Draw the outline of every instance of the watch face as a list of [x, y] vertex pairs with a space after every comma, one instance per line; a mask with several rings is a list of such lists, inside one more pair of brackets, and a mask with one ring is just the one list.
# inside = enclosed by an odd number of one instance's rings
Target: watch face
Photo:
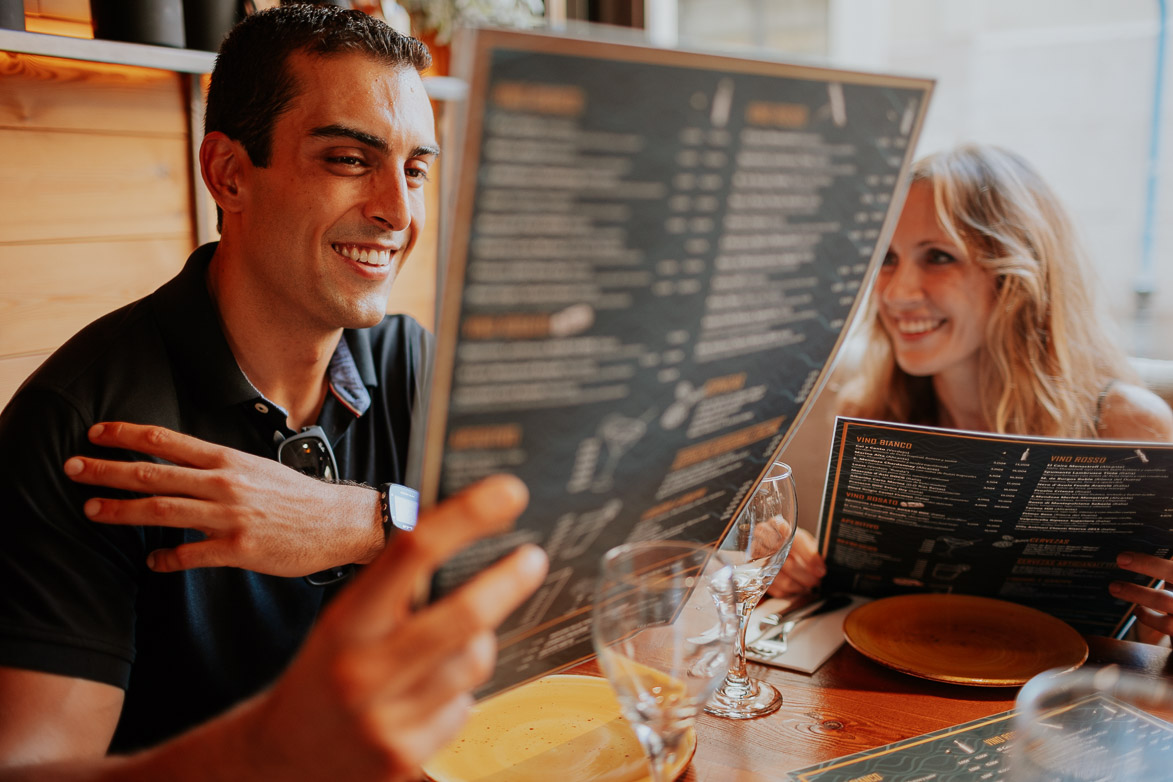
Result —
[[409, 531], [415, 528], [418, 516], [419, 496], [419, 491], [397, 484], [387, 484], [384, 488], [387, 497], [388, 507], [392, 522], [397, 528]]

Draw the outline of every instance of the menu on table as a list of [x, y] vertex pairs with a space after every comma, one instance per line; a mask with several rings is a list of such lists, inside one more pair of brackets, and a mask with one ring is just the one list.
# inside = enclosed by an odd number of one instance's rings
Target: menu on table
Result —
[[916, 591], [949, 592], [1000, 598], [1034, 607], [1064, 620], [1083, 634], [1116, 635], [1126, 628], [1131, 606], [1109, 595], [1108, 585], [1118, 579], [1151, 586], [1155, 581], [1116, 567], [1118, 552], [1137, 551], [1169, 558], [1173, 545], [1173, 448], [1169, 444], [1055, 439], [968, 432], [839, 417], [836, 426], [820, 520], [819, 544], [827, 563], [826, 587], [874, 597]]
[[[1007, 711], [928, 734], [835, 759], [790, 772], [792, 782], [916, 782], [920, 780], [995, 780], [1012, 779], [1012, 757], [1016, 750], [1013, 722], [1015, 712]], [[1145, 753], [1150, 768], [1173, 768], [1173, 725], [1119, 699], [1097, 694], [1038, 716], [1042, 721], [1061, 710], [1080, 715], [1073, 720], [1070, 714], [1066, 724], [1083, 726], [1076, 735], [1053, 734], [1057, 745], [1078, 749], [1081, 757], [1115, 757], [1121, 750], [1117, 743], [1122, 735], [1127, 736], [1131, 747]]]
[[453, 49], [467, 57], [454, 68], [470, 83], [447, 250], [421, 484], [424, 505], [494, 472], [516, 473], [530, 488], [531, 502], [512, 533], [476, 545], [447, 564], [433, 582], [440, 594], [523, 542], [540, 543], [551, 557], [550, 574], [536, 595], [503, 624], [496, 677], [478, 693], [483, 696], [591, 657], [589, 612], [598, 562], [605, 550], [629, 540], [669, 538], [716, 543], [824, 380], [847, 323], [869, 286], [890, 233], [932, 82], [528, 33], [480, 30]]

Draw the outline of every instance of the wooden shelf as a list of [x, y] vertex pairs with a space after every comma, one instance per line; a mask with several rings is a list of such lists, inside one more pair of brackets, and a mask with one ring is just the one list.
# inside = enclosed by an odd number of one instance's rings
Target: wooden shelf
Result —
[[0, 29], [0, 51], [48, 56], [68, 59], [146, 67], [177, 72], [201, 74], [211, 72], [215, 59], [215, 54], [211, 52], [147, 45], [6, 30]]
[[[194, 50], [34, 33], [0, 29], [0, 51], [48, 56], [76, 60], [146, 67], [183, 73], [203, 74], [210, 73], [215, 61], [216, 53]], [[450, 77], [425, 77], [424, 82], [428, 96], [437, 101], [458, 101], [464, 98], [468, 87], [462, 80]]]

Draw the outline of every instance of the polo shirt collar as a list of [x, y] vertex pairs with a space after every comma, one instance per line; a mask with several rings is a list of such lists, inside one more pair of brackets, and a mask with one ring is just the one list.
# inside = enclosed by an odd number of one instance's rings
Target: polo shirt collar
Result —
[[344, 330], [344, 340], [347, 344], [357, 372], [362, 384], [368, 388], [378, 388], [378, 376], [371, 341], [370, 329], [352, 330]]
[[342, 338], [338, 343], [327, 369], [329, 389], [338, 401], [357, 417], [362, 415], [370, 407], [371, 396], [363, 380], [355, 358], [348, 344], [348, 339]]
[[[261, 395], [241, 371], [224, 334], [216, 307], [207, 285], [207, 270], [218, 243], [210, 243], [197, 248], [190, 256], [179, 274], [156, 291], [152, 298], [155, 315], [164, 338], [186, 383], [197, 390], [210, 406], [223, 407], [245, 403], [252, 405]], [[370, 407], [370, 389], [378, 386], [369, 333], [365, 330], [345, 330], [328, 368], [330, 386], [333, 393], [357, 418]]]

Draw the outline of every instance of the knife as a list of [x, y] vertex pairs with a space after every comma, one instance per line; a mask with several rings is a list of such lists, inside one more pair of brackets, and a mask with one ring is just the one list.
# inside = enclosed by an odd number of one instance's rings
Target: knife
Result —
[[794, 624], [811, 617], [831, 612], [847, 606], [851, 601], [850, 595], [842, 593], [833, 593], [825, 598], [814, 601], [780, 614], [768, 616], [763, 622], [768, 622], [775, 625], [752, 642], [756, 644], [775, 640], [779, 636], [792, 630]]

